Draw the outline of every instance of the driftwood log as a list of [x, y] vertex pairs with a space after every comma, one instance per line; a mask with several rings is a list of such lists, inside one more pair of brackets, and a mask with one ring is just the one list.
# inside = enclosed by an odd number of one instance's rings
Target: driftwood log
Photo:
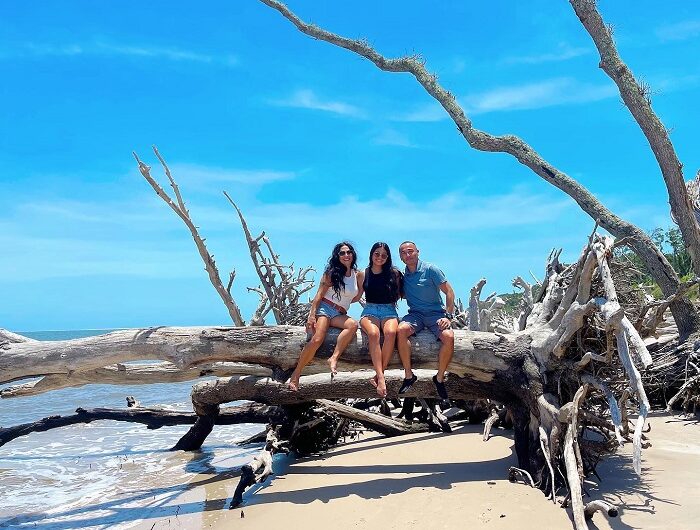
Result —
[[[587, 466], [586, 447], [579, 445], [583, 412], [616, 444], [625, 428], [613, 391], [598, 375], [599, 367], [610, 367], [614, 360], [624, 367], [625, 383], [639, 405], [633, 436], [635, 471], [641, 473], [641, 437], [649, 406], [639, 370], [652, 363], [644, 342], [618, 302], [608, 262], [613, 244], [612, 238], [592, 236], [577, 262], [566, 267], [553, 260], [524, 330], [507, 333], [455, 330], [455, 352], [446, 385], [451, 398], [458, 400], [488, 399], [503, 404], [512, 417], [518, 468], [528, 472], [539, 487], [556, 497], [557, 469], [567, 475], [577, 527], [585, 520], [579, 485]], [[340, 367], [343, 371], [332, 381], [322, 360], [331, 354], [337, 333], [331, 333], [301, 382], [299, 391], [293, 393], [284, 383], [308, 337], [304, 328], [289, 326], [249, 327], [156, 328], [120, 331], [101, 336], [58, 342], [27, 341], [9, 334], [0, 335], [0, 384], [32, 377], [45, 377], [33, 386], [33, 392], [46, 391], [54, 385], [69, 386], [76, 381], [85, 384], [80, 374], [94, 374], [105, 367], [136, 360], [163, 360], [191, 375], [199, 366], [225, 362], [228, 369], [253, 365], [267, 369], [272, 376], [247, 375], [218, 378], [195, 384], [191, 395], [197, 419], [193, 428], [178, 442], [177, 449], [199, 447], [218, 420], [222, 404], [243, 399], [287, 408], [287, 414], [298, 406], [334, 407], [334, 414], [342, 413], [342, 406], [319, 404], [316, 400], [373, 397], [376, 391], [370, 383], [370, 360], [366, 344], [359, 333], [342, 356]], [[450, 427], [438, 411], [422, 399], [437, 397], [430, 378], [435, 368], [439, 344], [429, 332], [412, 339], [413, 363], [420, 381], [406, 395], [418, 399], [430, 420], [445, 431]], [[579, 332], [594, 321], [609, 338], [590, 343], [591, 351], [583, 351], [574, 340]], [[599, 417], [601, 410], [585, 410], [588, 389], [597, 392], [610, 412], [611, 422]], [[387, 373], [389, 393], [396, 392], [402, 378], [401, 371]], [[110, 370], [114, 384], [129, 370]], [[336, 420], [323, 428], [336, 434], [342, 425]], [[319, 422], [306, 416], [305, 425], [315, 427]], [[2, 395], [9, 397], [19, 394], [11, 387]]]
[[[176, 411], [152, 407], [133, 407], [124, 409], [102, 408], [94, 408], [90, 409], [78, 408], [73, 415], [59, 415], [46, 417], [38, 421], [0, 429], [0, 447], [14, 439], [35, 432], [41, 432], [60, 427], [82, 423], [90, 423], [94, 421], [103, 420], [134, 422], [146, 425], [148, 429], [157, 429], [167, 426], [195, 424], [199, 416], [192, 412]], [[216, 425], [229, 425], [245, 423], [263, 423], [273, 422], [278, 423], [284, 420], [286, 414], [282, 408], [277, 406], [269, 406], [256, 403], [250, 403], [242, 405], [222, 408], [216, 418]]]
[[286, 443], [278, 438], [278, 433], [270, 426], [267, 431], [265, 444], [260, 453], [253, 458], [250, 463], [244, 465], [241, 469], [241, 476], [228, 509], [234, 509], [242, 504], [244, 491], [255, 483], [261, 483], [271, 475], [273, 471], [273, 456], [277, 453], [285, 453], [289, 451]]

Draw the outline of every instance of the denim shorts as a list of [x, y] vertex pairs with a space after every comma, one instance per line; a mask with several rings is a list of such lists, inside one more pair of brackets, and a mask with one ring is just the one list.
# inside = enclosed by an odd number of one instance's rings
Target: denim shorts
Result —
[[405, 322], [411, 325], [415, 333], [417, 334], [425, 328], [429, 329], [437, 339], [440, 339], [441, 331], [438, 325], [437, 321], [445, 317], [445, 313], [434, 313], [426, 314], [415, 312], [409, 312], [409, 313], [402, 318], [400, 322]]
[[361, 315], [361, 318], [368, 317], [373, 317], [382, 322], [389, 319], [396, 318], [398, 321], [398, 315], [394, 304], [388, 304], [366, 303]]
[[318, 307], [316, 312], [316, 316], [324, 316], [332, 319], [336, 317], [344, 314], [339, 311], [327, 303], [322, 300]]

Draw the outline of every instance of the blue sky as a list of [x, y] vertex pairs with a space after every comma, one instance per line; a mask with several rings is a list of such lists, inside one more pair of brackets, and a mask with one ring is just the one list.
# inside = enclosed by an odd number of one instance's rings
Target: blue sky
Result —
[[[154, 167], [153, 174], [166, 184], [149, 146], [156, 144], [169, 164], [223, 274], [236, 267], [235, 298], [248, 317], [257, 300], [244, 289], [256, 280], [236, 215], [221, 193], [226, 189], [243, 210], [253, 231], [266, 230], [284, 260], [321, 269], [334, 243], [346, 237], [356, 243], [363, 266], [371, 243], [386, 239], [394, 248], [405, 239], [415, 239], [425, 259], [440, 265], [462, 298], [482, 275], [489, 279], [485, 291], [508, 292], [514, 275], [540, 275], [549, 249], [563, 246], [566, 259], [577, 256], [593, 224], [570, 199], [506, 155], [471, 151], [437, 104], [407, 75], [384, 73], [357, 56], [300, 34], [276, 12], [253, 0], [208, 3], [195, 8], [191, 2], [43, 2], [39, 5], [11, 0], [0, 3], [0, 241], [0, 327], [19, 330], [222, 324], [229, 318], [208, 280], [187, 229], [139, 176], [131, 150]], [[666, 190], [648, 145], [599, 65], [594, 47], [567, 2], [315, 2], [296, 0], [288, 3], [302, 18], [349, 37], [365, 38], [386, 56], [420, 53], [442, 84], [456, 95], [480, 130], [519, 135], [555, 165], [583, 183], [616, 213], [646, 229], [669, 225]], [[700, 10], [694, 2], [606, 2], [600, 2], [604, 18], [613, 25], [620, 53], [637, 76], [652, 84], [654, 107], [668, 128], [689, 179], [700, 167], [698, 144], [700, 116]]]

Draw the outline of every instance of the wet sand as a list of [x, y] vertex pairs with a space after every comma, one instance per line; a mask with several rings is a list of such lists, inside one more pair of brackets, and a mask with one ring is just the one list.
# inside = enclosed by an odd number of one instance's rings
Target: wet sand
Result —
[[[228, 511], [227, 506], [238, 482], [235, 476], [200, 475], [188, 485], [188, 489], [159, 507], [160, 514], [136, 524], [138, 529], [192, 528], [262, 528], [285, 527], [312, 529], [343, 528], [435, 529], [463, 527], [506, 529], [541, 528], [573, 528], [568, 511], [548, 501], [541, 492], [521, 483], [511, 484], [507, 479], [507, 468], [516, 463], [510, 431], [496, 430], [490, 441], [482, 442], [480, 426], [463, 425], [449, 435], [429, 433], [395, 438], [371, 436], [339, 446], [323, 457], [282, 462], [275, 476], [252, 494], [247, 492], [242, 508]], [[651, 446], [643, 452], [644, 477], [638, 479], [632, 469], [629, 445], [598, 467], [603, 482], [599, 485], [589, 482], [586, 486], [592, 498], [604, 498], [620, 505], [620, 517], [610, 520], [597, 513], [589, 524], [590, 529], [669, 528], [695, 528], [700, 517], [700, 508], [695, 501], [700, 493], [700, 426], [696, 422], [668, 416], [652, 416]]]

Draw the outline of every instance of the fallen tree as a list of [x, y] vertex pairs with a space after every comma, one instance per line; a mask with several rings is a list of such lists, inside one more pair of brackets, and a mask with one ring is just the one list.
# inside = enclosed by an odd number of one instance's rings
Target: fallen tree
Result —
[[[580, 444], [579, 408], [594, 419], [587, 422], [604, 434], [607, 441], [617, 443], [622, 437], [622, 422], [614, 391], [597, 374], [601, 368], [620, 362], [627, 375], [627, 384], [640, 407], [633, 436], [635, 471], [641, 472], [641, 436], [649, 406], [637, 365], [648, 366], [652, 359], [643, 341], [618, 302], [608, 262], [613, 244], [612, 238], [593, 236], [576, 263], [566, 266], [550, 262], [543, 294], [531, 311], [524, 330], [506, 334], [465, 330], [455, 330], [455, 353], [446, 385], [453, 399], [489, 399], [504, 404], [512, 417], [518, 467], [529, 472], [542, 490], [556, 492], [558, 479], [548, 469], [560, 467], [567, 475], [577, 513], [583, 518], [583, 506], [571, 485], [574, 468], [581, 480], [590, 460], [588, 452], [601, 450]], [[254, 364], [271, 370], [272, 377], [246, 375], [196, 383], [192, 392], [193, 408], [200, 418], [176, 448], [197, 448], [218, 421], [221, 404], [245, 399], [275, 405], [303, 404], [320, 399], [356, 398], [375, 394], [367, 373], [341, 374], [332, 381], [327, 372], [303, 377], [299, 392], [293, 392], [283, 383], [308, 336], [303, 328], [291, 326], [266, 327], [166, 328], [120, 331], [101, 336], [60, 342], [4, 341], [0, 358], [0, 382], [6, 382], [43, 374], [56, 378], [70, 378], [81, 372], [93, 373], [106, 365], [141, 359], [162, 359], [184, 370], [220, 361]], [[422, 333], [413, 340], [414, 367], [434, 368], [439, 344], [430, 334]], [[369, 367], [369, 354], [360, 334], [340, 359], [343, 371]], [[597, 325], [604, 335], [597, 345], [589, 341], [590, 352], [570, 345], [584, 326]], [[581, 387], [597, 391], [610, 408], [610, 421], [602, 418], [600, 408], [586, 407]], [[437, 397], [427, 373], [420, 373], [420, 380], [406, 396]], [[331, 354], [336, 335], [330, 333], [309, 372], [325, 371], [325, 363], [318, 362]], [[394, 392], [402, 379], [399, 372], [389, 376], [389, 390]]]
[[[65, 426], [102, 420], [120, 421], [140, 423], [145, 425], [150, 429], [157, 429], [167, 426], [194, 424], [199, 417], [192, 412], [168, 410], [161, 407], [141, 407], [137, 406], [124, 409], [104, 408], [94, 408], [90, 409], [78, 408], [73, 415], [62, 415], [50, 416], [37, 421], [5, 428], [0, 428], [0, 447], [16, 438], [35, 432], [41, 432]], [[285, 413], [281, 407], [251, 403], [237, 406], [222, 408], [217, 417], [217, 425], [229, 425], [245, 423], [266, 423], [270, 422], [279, 423], [285, 418]]]
[[[519, 319], [500, 321], [501, 302], [495, 298], [479, 299], [483, 283], [479, 282], [471, 294], [468, 313], [461, 308], [459, 324], [472, 329], [455, 331], [456, 350], [446, 385], [453, 400], [488, 400], [502, 404], [513, 427], [519, 467], [512, 470], [556, 500], [559, 488], [566, 483], [577, 529], [585, 527], [585, 518], [598, 508], [613, 516], [615, 507], [583, 506], [581, 480], [594, 468], [598, 456], [628, 439], [634, 442], [634, 470], [641, 472], [642, 433], [649, 404], [644, 382], [651, 383], [658, 395], [669, 389], [679, 392], [668, 401], [696, 404], [700, 379], [695, 343], [700, 327], [700, 318], [671, 264], [642, 230], [614, 214], [581, 185], [544, 159], [527, 143], [513, 135], [495, 136], [475, 128], [450, 92], [441, 87], [419, 57], [385, 58], [364, 42], [344, 38], [305, 22], [276, 0], [261, 0], [281, 13], [303, 33], [363, 56], [384, 71], [409, 73], [441, 104], [470, 146], [483, 151], [507, 153], [574, 199], [594, 220], [637, 253], [666, 298], [626, 314], [610, 267], [613, 239], [593, 235], [576, 263], [564, 267], [553, 252], [536, 296], [531, 286], [518, 277], [514, 282], [525, 293]], [[354, 370], [331, 380], [322, 361], [332, 352], [336, 335], [331, 332], [295, 393], [284, 384], [307, 337], [303, 328], [293, 326], [247, 327], [231, 295], [234, 271], [225, 286], [166, 164], [155, 150], [176, 196], [172, 198], [150, 177], [150, 168], [136, 157], [142, 175], [189, 229], [214, 287], [225, 304], [236, 327], [156, 328], [122, 331], [98, 337], [59, 342], [39, 342], [0, 330], [0, 384], [36, 377], [40, 379], [3, 389], [3, 399], [96, 382], [127, 384], [194, 379], [209, 374], [220, 378], [196, 384], [192, 392], [194, 426], [175, 446], [179, 449], [198, 448], [225, 413], [221, 405], [241, 398], [284, 408], [280, 437], [304, 453], [321, 450], [338, 439], [352, 420], [389, 435], [426, 428], [326, 400], [375, 396], [367, 374], [356, 370], [370, 366], [366, 345], [359, 334], [341, 359], [340, 370]], [[698, 227], [676, 155], [642, 88], [618, 56], [609, 32], [590, 0], [571, 1], [575, 11], [601, 53], [601, 67], [609, 74], [651, 144], [667, 186], [672, 211], [692, 256], [700, 255]], [[299, 296], [311, 286], [305, 276], [311, 269], [282, 265], [265, 235], [253, 237], [238, 206], [226, 195], [238, 214], [261, 286], [252, 289], [260, 295], [260, 303], [249, 323], [261, 326], [269, 313], [278, 324], [299, 322], [305, 310]], [[405, 399], [403, 411], [407, 417], [417, 399], [424, 415], [444, 429], [445, 422], [429, 400], [435, 396], [429, 373], [418, 372], [420, 379]], [[438, 343], [426, 332], [413, 339], [413, 366], [434, 370]], [[247, 485], [268, 475], [277, 431], [266, 449], [250, 466], [236, 499]], [[648, 335], [655, 332], [668, 308], [678, 327], [665, 339]], [[388, 374], [389, 391], [394, 393], [400, 382], [400, 372]], [[628, 412], [635, 403], [637, 416], [630, 433]], [[483, 437], [499, 415], [494, 407]], [[583, 433], [598, 432], [601, 441], [593, 443]], [[141, 366], [128, 363], [137, 360], [163, 361]]]

